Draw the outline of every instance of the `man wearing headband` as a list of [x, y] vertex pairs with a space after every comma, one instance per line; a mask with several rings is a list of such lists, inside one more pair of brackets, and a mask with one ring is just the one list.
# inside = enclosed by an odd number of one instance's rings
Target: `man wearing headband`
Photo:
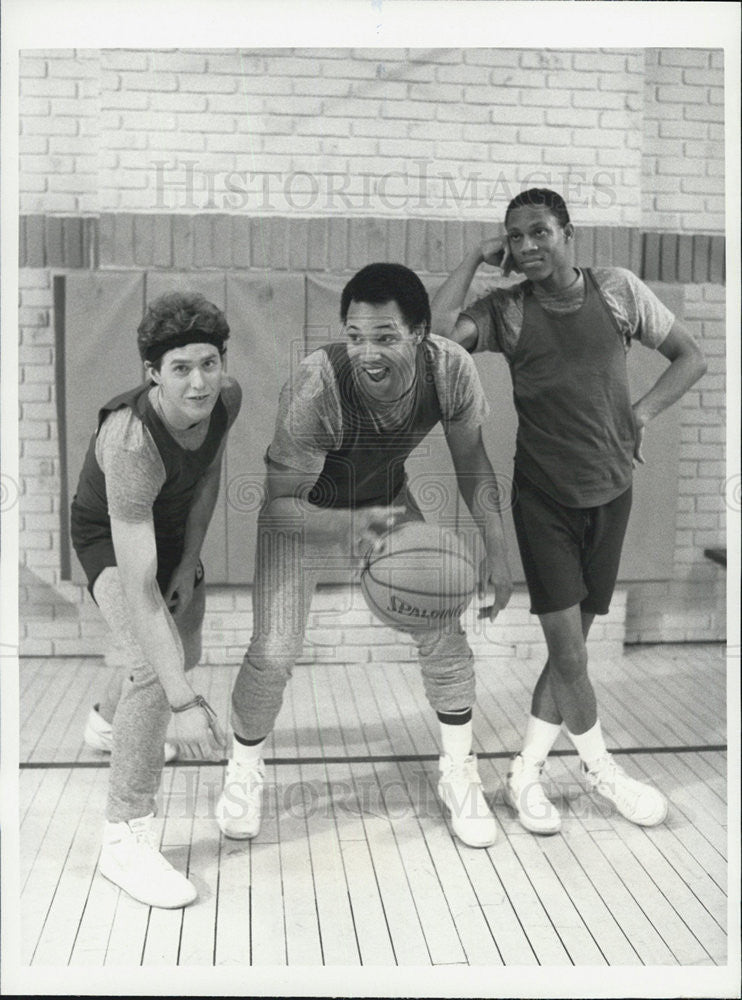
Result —
[[[106, 818], [99, 868], [102, 874], [143, 903], [169, 908], [183, 907], [197, 898], [195, 887], [160, 854], [152, 823], [165, 755], [220, 759], [225, 739], [206, 701], [190, 686], [186, 672], [200, 661], [205, 591], [200, 552], [217, 498], [226, 436], [240, 409], [241, 389], [223, 370], [229, 328], [222, 311], [198, 294], [171, 293], [151, 303], [138, 329], [138, 345], [147, 378], [145, 383], [114, 398], [103, 407], [85, 459], [71, 510], [72, 542], [88, 579], [89, 589], [123, 655], [123, 667], [110, 682], [102, 699], [90, 712], [84, 738], [89, 745], [112, 752]], [[172, 745], [164, 742], [172, 711], [173, 721]]]

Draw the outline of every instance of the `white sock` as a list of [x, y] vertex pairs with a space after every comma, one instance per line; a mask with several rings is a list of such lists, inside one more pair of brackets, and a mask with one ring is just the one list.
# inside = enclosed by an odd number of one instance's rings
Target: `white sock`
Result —
[[441, 734], [441, 744], [443, 753], [455, 760], [460, 762], [470, 755], [471, 751], [473, 734], [472, 721], [470, 720], [466, 723], [454, 725], [439, 722]]
[[263, 750], [267, 737], [258, 743], [253, 745], [247, 745], [240, 743], [237, 739], [233, 739], [232, 759], [243, 764], [255, 764], [261, 759]]
[[544, 762], [561, 732], [561, 725], [548, 722], [530, 714], [528, 721], [521, 754], [525, 763], [535, 766]]
[[576, 735], [571, 733], [567, 730], [567, 735], [577, 750], [581, 759], [590, 770], [597, 760], [608, 753], [602, 732], [600, 720], [597, 720], [594, 726], [583, 734]]

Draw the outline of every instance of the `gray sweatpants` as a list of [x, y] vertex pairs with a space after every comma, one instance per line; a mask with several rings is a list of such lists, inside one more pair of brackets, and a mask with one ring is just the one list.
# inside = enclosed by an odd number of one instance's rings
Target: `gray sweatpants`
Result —
[[[232, 697], [232, 725], [236, 734], [245, 740], [257, 740], [269, 734], [282, 705], [284, 690], [303, 645], [312, 596], [319, 576], [328, 559], [324, 552], [306, 547], [300, 528], [267, 529], [259, 518], [255, 582], [253, 590], [254, 632], [236, 679]], [[456, 621], [440, 631], [409, 632], [417, 647], [425, 693], [432, 708], [437, 711], [453, 711], [473, 706], [475, 696], [475, 678], [472, 653], [460, 623]], [[423, 519], [412, 498], [407, 494], [395, 498], [395, 505], [406, 504], [411, 519]]]
[[[106, 718], [112, 715], [113, 738], [106, 817], [111, 822], [127, 821], [155, 812], [155, 798], [159, 788], [164, 760], [164, 743], [170, 715], [170, 708], [154, 668], [135, 635], [117, 567], [108, 567], [100, 573], [93, 586], [93, 595], [122, 655], [123, 665], [112, 681], [101, 705], [101, 714]], [[199, 663], [201, 653], [201, 631], [205, 607], [205, 588], [203, 577], [194, 589], [192, 601], [176, 619], [170, 618], [173, 634], [183, 647], [186, 671]]]

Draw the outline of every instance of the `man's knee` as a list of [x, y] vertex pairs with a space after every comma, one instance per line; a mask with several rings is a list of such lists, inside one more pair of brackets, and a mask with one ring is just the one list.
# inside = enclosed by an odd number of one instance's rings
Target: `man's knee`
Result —
[[561, 676], [568, 680], [575, 679], [587, 673], [588, 658], [586, 649], [584, 645], [574, 645], [574, 646], [549, 653], [549, 666]]
[[251, 643], [245, 655], [243, 662], [243, 669], [264, 679], [271, 678], [279, 679], [284, 682], [290, 679], [295, 662], [301, 653], [302, 645], [298, 643], [273, 643], [263, 641]]

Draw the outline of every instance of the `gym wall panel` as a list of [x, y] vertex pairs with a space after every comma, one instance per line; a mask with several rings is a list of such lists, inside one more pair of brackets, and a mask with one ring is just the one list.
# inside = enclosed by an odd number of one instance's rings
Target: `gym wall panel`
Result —
[[303, 356], [305, 339], [305, 299], [304, 276], [300, 274], [272, 273], [268, 275], [254, 274], [228, 274], [226, 281], [226, 313], [231, 329], [229, 345], [229, 369], [240, 382], [243, 392], [242, 409], [230, 434], [225, 465], [226, 486], [222, 494], [226, 519], [227, 574], [224, 582], [235, 584], [251, 583], [253, 577], [257, 518], [265, 477], [264, 455], [273, 436], [280, 390], [289, 377], [294, 360]]
[[[268, 274], [210, 271], [103, 272], [71, 274], [65, 277], [64, 360], [65, 484], [71, 499], [100, 404], [142, 379], [134, 334], [145, 303], [163, 292], [180, 288], [195, 288], [225, 310], [231, 328], [227, 368], [243, 386], [243, 407], [228, 441], [219, 500], [203, 554], [210, 583], [244, 584], [253, 581], [256, 520], [264, 483], [264, 454], [273, 434], [279, 392], [294, 368], [308, 352], [340, 334], [339, 298], [348, 276], [272, 272]], [[645, 441], [646, 462], [635, 473], [634, 506], [620, 570], [620, 580], [665, 579], [671, 575], [674, 541], [680, 408], [677, 404], [650, 424]], [[477, 534], [457, 489], [453, 467], [441, 428], [434, 429], [407, 461], [411, 489], [427, 518]], [[507, 508], [517, 427], [508, 365], [498, 354], [480, 354], [474, 358], [492, 411], [482, 434]], [[643, 394], [666, 366], [664, 357], [637, 344], [629, 352], [628, 362], [634, 400]], [[682, 287], [658, 283], [650, 287], [682, 319]], [[523, 580], [510, 512], [506, 508], [503, 517], [515, 579]], [[431, 296], [443, 280], [442, 276], [422, 276]], [[347, 580], [347, 572], [329, 570], [323, 582]], [[81, 570], [73, 557], [71, 579], [82, 583]]]
[[[675, 513], [677, 509], [681, 403], [677, 403], [652, 421], [645, 431], [643, 451], [645, 462], [635, 468], [632, 512], [627, 531], [619, 573], [620, 581], [669, 579], [672, 575], [675, 546]], [[637, 343], [630, 348], [627, 362], [633, 402], [643, 397], [670, 363], [657, 351], [648, 349]], [[650, 282], [649, 287], [678, 319], [682, 320], [684, 309], [684, 294], [681, 286]]]
[[[140, 273], [80, 272], [65, 276], [63, 399], [64, 438], [66, 445], [63, 461], [63, 477], [68, 501], [73, 498], [87, 448], [96, 427], [99, 408], [114, 396], [141, 381], [141, 367], [136, 346], [135, 332], [144, 310], [144, 275]], [[85, 578], [78, 561], [73, 554], [70, 565], [72, 582], [84, 584]], [[62, 509], [62, 534], [69, 539], [69, 502]]]

